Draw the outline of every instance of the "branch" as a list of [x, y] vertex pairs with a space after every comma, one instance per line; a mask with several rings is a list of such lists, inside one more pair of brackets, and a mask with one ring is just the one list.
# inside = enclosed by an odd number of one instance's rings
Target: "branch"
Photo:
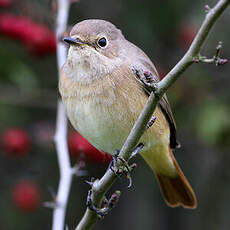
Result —
[[[52, 230], [63, 230], [64, 228], [66, 208], [70, 189], [72, 180], [73, 170], [71, 167], [68, 150], [66, 137], [67, 135], [67, 119], [64, 107], [61, 101], [59, 99], [58, 104], [57, 113], [56, 130], [54, 140], [56, 145], [58, 160], [60, 171], [60, 179], [59, 183], [58, 190], [55, 202], [56, 203], [55, 208], [53, 214], [53, 223]], [[62, 33], [66, 30], [69, 11], [70, 1], [66, 0], [58, 0], [58, 6], [56, 31], [57, 49], [57, 56], [58, 70], [59, 72], [66, 59], [67, 51], [66, 47], [64, 45], [60, 40]]]
[[166, 75], [166, 77], [161, 80], [158, 85], [159, 94], [161, 94], [165, 93], [168, 88], [172, 85], [185, 70], [186, 69], [190, 66], [199, 55], [201, 47], [202, 46], [210, 31], [213, 25], [219, 17], [228, 6], [230, 2], [229, 0], [219, 0], [219, 1], [213, 9], [209, 8], [208, 13], [207, 11], [206, 17], [202, 24], [200, 29], [194, 39], [189, 49], [182, 59], [178, 62], [174, 68]]
[[208, 58], [204, 56], [198, 55], [199, 56], [194, 59], [194, 62], [198, 63], [199, 62], [210, 63], [214, 63], [217, 65], [215, 66], [222, 65], [223, 65], [227, 63], [229, 61], [226, 59], [220, 58], [220, 52], [222, 48], [222, 43], [220, 40], [216, 48], [216, 53], [212, 58]]
[[[194, 63], [194, 59], [198, 56], [201, 48], [211, 29], [213, 25], [219, 17], [228, 6], [230, 4], [230, 0], [220, 0], [213, 9], [209, 8], [206, 16], [201, 27], [193, 41], [189, 49], [182, 59], [178, 62], [174, 68], [158, 83], [154, 85], [154, 91], [150, 95], [146, 104], [138, 119], [134, 125], [129, 135], [120, 152], [119, 156], [124, 158], [124, 159], [128, 160], [133, 150], [138, 143], [140, 138], [146, 129], [146, 127], [159, 101], [167, 90], [192, 63]], [[101, 202], [106, 192], [116, 180], [116, 176], [111, 170], [107, 170], [107, 171], [101, 179], [95, 181], [92, 187], [92, 201], [96, 207], [100, 207]], [[98, 219], [96, 213], [87, 208], [86, 212], [78, 225], [75, 230], [89, 230]], [[119, 160], [118, 165], [119, 166], [122, 164]]]

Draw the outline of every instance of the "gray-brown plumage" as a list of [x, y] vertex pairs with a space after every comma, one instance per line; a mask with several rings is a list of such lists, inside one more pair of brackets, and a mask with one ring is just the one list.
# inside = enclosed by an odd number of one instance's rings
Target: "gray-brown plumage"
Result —
[[[121, 148], [145, 104], [148, 97], [145, 86], [139, 82], [132, 71], [132, 67], [138, 68], [149, 71], [154, 75], [155, 81], [159, 80], [157, 71], [151, 61], [143, 51], [125, 39], [121, 32], [112, 24], [103, 20], [85, 20], [75, 25], [71, 32], [70, 37], [63, 39], [70, 44], [67, 60], [62, 69], [59, 86], [60, 92], [69, 118], [73, 126], [98, 149], [108, 153], [113, 154], [114, 150]], [[196, 208], [196, 200], [194, 192], [180, 169], [172, 153], [171, 148], [177, 147], [176, 132], [176, 128], [172, 113], [168, 102], [165, 95], [154, 113], [156, 120], [154, 124], [145, 132], [140, 140], [145, 146], [141, 154], [145, 160], [155, 173], [166, 201], [169, 206], [174, 207], [181, 205], [185, 208]]]

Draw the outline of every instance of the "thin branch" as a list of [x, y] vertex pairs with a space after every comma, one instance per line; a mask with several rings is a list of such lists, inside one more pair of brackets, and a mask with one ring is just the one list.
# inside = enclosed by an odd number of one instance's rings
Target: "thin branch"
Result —
[[[186, 54], [166, 76], [166, 77], [159, 82], [155, 87], [155, 91], [150, 94], [148, 101], [131, 131], [120, 152], [119, 156], [120, 156], [127, 160], [130, 156], [133, 150], [138, 143], [139, 140], [145, 130], [148, 123], [151, 118], [154, 111], [160, 99], [167, 90], [192, 63], [194, 63], [194, 59], [199, 53], [201, 48], [211, 29], [213, 25], [222, 13], [227, 7], [230, 3], [230, 0], [220, 0], [214, 8], [208, 10], [207, 14], [200, 29]], [[106, 192], [116, 180], [116, 176], [111, 170], [107, 170], [107, 171], [101, 179], [95, 181], [92, 187], [92, 201], [96, 207], [100, 207], [101, 202]], [[78, 225], [75, 230], [89, 230], [98, 219], [96, 213], [87, 208], [86, 212]], [[118, 167], [121, 163], [119, 160]]]
[[210, 64], [215, 63], [216, 65], [217, 66], [226, 64], [228, 61], [228, 59], [222, 58], [220, 56], [220, 52], [222, 48], [222, 43], [220, 40], [216, 48], [216, 52], [214, 56], [212, 58], [208, 58], [204, 56], [200, 55], [197, 56], [194, 60], [195, 64], [196, 63], [202, 62]]
[[67, 118], [65, 112], [64, 107], [61, 101], [58, 102], [57, 121], [55, 139], [56, 146], [58, 159], [58, 162], [60, 170], [60, 178], [57, 195], [55, 200], [56, 206], [53, 213], [53, 224], [52, 229], [55, 230], [63, 230], [64, 228], [64, 223], [67, 203], [73, 175], [73, 171], [71, 167], [70, 162], [67, 144], [66, 140], [67, 128]]
[[[71, 167], [68, 150], [66, 137], [67, 135], [67, 119], [64, 107], [61, 101], [59, 99], [58, 104], [57, 112], [56, 131], [54, 139], [56, 146], [59, 166], [60, 170], [60, 178], [56, 200], [56, 205], [53, 214], [53, 221], [52, 230], [63, 230], [65, 227], [65, 218], [66, 208], [72, 181], [73, 171]], [[66, 59], [67, 51], [66, 47], [64, 45], [60, 40], [62, 33], [66, 30], [70, 5], [70, 1], [66, 0], [58, 0], [58, 6], [56, 31], [57, 49], [57, 56], [58, 70], [59, 72]]]
[[164, 94], [169, 87], [175, 82], [182, 72], [183, 73], [193, 62], [194, 64], [194, 58], [195, 58], [199, 55], [201, 47], [202, 46], [210, 31], [213, 25], [219, 17], [228, 6], [230, 4], [230, 0], [219, 0], [219, 1], [213, 9], [209, 8], [209, 10], [206, 15], [206, 17], [201, 26], [190, 47], [186, 54], [184, 56], [168, 74], [159, 82], [158, 86], [159, 94]]
[[66, 31], [67, 27], [68, 18], [70, 5], [70, 1], [68, 0], [58, 0], [58, 7], [56, 25], [56, 31], [57, 49], [57, 56], [58, 68], [59, 72], [66, 59], [67, 49], [63, 42], [59, 39], [61, 38], [64, 31]]

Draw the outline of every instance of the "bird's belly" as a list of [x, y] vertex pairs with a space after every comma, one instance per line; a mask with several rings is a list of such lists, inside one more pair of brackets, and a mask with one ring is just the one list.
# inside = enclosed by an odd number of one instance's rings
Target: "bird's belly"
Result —
[[93, 145], [101, 151], [107, 152], [113, 154], [115, 149], [120, 149], [127, 137], [131, 129], [133, 124], [127, 120], [123, 120], [126, 118], [120, 113], [117, 117], [115, 112], [111, 108], [98, 105], [92, 102], [84, 103], [69, 102], [72, 106], [67, 106], [67, 110], [68, 116], [71, 122], [75, 129]]
[[[99, 150], [113, 154], [116, 149], [120, 149], [124, 143], [130, 132], [143, 107], [137, 103], [136, 106], [132, 106], [113, 103], [108, 106], [108, 103], [104, 104], [96, 103], [93, 100], [86, 103], [84, 101], [77, 101], [73, 99], [69, 99], [65, 103], [67, 110], [68, 116], [71, 122], [75, 129], [93, 145]], [[166, 128], [166, 122], [162, 114], [161, 110], [157, 108], [154, 114], [157, 118], [155, 123], [150, 129], [145, 132], [140, 141], [145, 145], [145, 151], [153, 147], [153, 146], [166, 145], [168, 146], [169, 140], [169, 133], [168, 124]]]

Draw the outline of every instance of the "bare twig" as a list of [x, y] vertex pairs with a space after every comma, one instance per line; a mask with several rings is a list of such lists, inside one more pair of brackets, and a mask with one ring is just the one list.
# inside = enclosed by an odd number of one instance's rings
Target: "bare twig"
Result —
[[52, 229], [55, 230], [63, 230], [64, 228], [64, 223], [67, 203], [73, 175], [73, 171], [70, 164], [69, 154], [68, 151], [66, 138], [67, 130], [67, 120], [63, 104], [59, 101], [58, 103], [57, 122], [55, 138], [56, 148], [57, 150], [58, 162], [60, 170], [60, 178], [57, 195], [55, 201], [57, 205], [56, 206], [53, 213], [53, 224]]
[[[150, 95], [148, 101], [131, 131], [120, 152], [119, 156], [124, 158], [124, 159], [128, 160], [132, 151], [138, 143], [139, 140], [145, 130], [148, 123], [151, 118], [154, 111], [160, 99], [168, 89], [190, 65], [194, 63], [194, 58], [198, 56], [202, 45], [207, 37], [213, 25], [219, 17], [228, 6], [230, 4], [230, 0], [219, 0], [214, 8], [209, 8], [205, 18], [201, 27], [193, 41], [189, 49], [182, 59], [175, 66], [159, 83], [155, 85], [155, 89]], [[92, 189], [92, 202], [96, 207], [100, 207], [101, 202], [106, 192], [116, 180], [115, 174], [109, 169], [100, 180], [96, 180], [93, 184]], [[75, 230], [89, 230], [97, 220], [97, 214], [88, 208], [87, 208], [86, 212], [78, 225]], [[118, 162], [118, 167], [120, 163], [122, 162]]]
[[217, 66], [226, 64], [228, 61], [228, 59], [222, 58], [220, 56], [220, 52], [222, 48], [222, 43], [220, 40], [216, 48], [216, 52], [214, 56], [212, 58], [208, 58], [204, 56], [198, 55], [198, 57], [195, 57], [194, 60], [195, 63], [203, 62], [206, 63], [215, 63], [216, 65]]
[[[61, 101], [59, 99], [58, 103], [57, 114], [56, 129], [55, 138], [54, 138], [56, 146], [59, 166], [60, 170], [60, 178], [57, 195], [55, 201], [57, 205], [55, 206], [53, 214], [53, 221], [52, 230], [63, 230], [65, 227], [65, 216], [67, 203], [73, 175], [73, 171], [71, 167], [68, 150], [66, 137], [67, 135], [67, 119], [64, 107]], [[69, 13], [70, 1], [66, 0], [58, 0], [58, 4], [56, 32], [57, 48], [57, 54], [58, 70], [59, 72], [66, 59], [67, 50], [63, 43], [60, 40], [61, 35], [65, 30], [67, 26], [68, 15]]]

